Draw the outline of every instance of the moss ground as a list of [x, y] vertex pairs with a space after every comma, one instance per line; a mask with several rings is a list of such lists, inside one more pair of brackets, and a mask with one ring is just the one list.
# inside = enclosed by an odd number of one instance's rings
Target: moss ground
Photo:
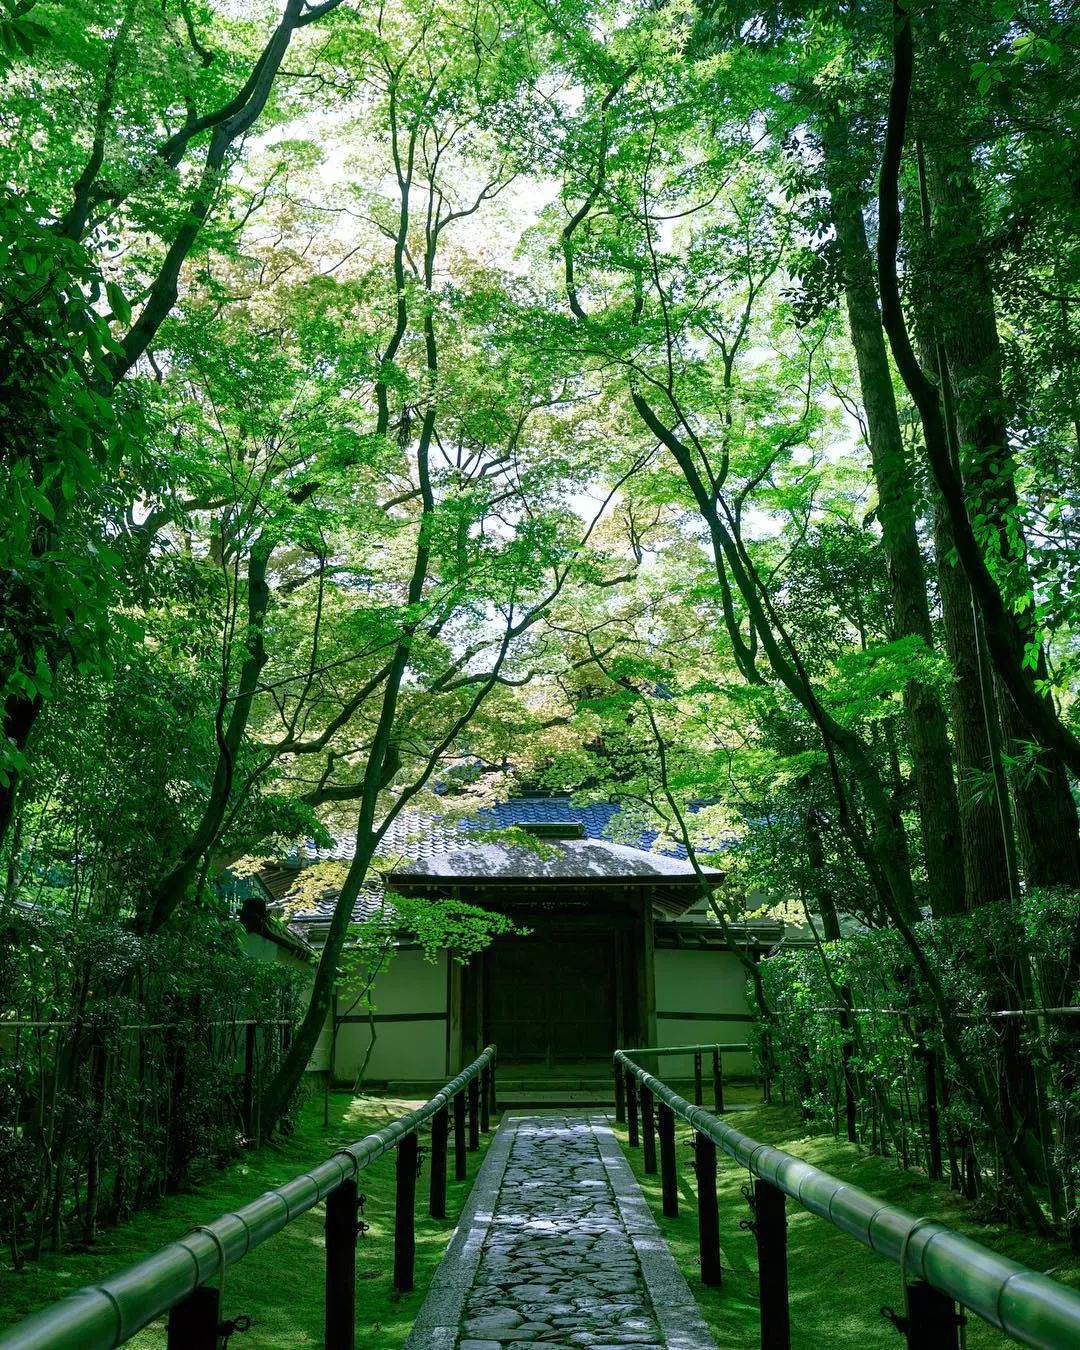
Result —
[[[90, 1251], [47, 1256], [18, 1273], [0, 1269], [0, 1326], [6, 1326], [64, 1294], [126, 1266], [216, 1216], [236, 1208], [318, 1162], [334, 1149], [376, 1130], [418, 1103], [400, 1100], [332, 1095], [329, 1127], [324, 1129], [322, 1097], [304, 1104], [296, 1131], [288, 1140], [242, 1157], [227, 1169], [208, 1178], [190, 1193], [174, 1196], [104, 1234]], [[229, 1318], [245, 1313], [255, 1320], [251, 1329], [231, 1342], [239, 1350], [277, 1350], [282, 1347], [321, 1347], [323, 1334], [324, 1246], [322, 1205], [302, 1216], [226, 1273], [223, 1314]], [[394, 1184], [394, 1158], [388, 1154], [361, 1173], [361, 1190], [367, 1195], [366, 1218], [371, 1227], [358, 1246], [357, 1344], [392, 1349], [404, 1342], [479, 1166], [480, 1153], [469, 1155], [469, 1181], [455, 1184], [451, 1157], [447, 1221], [436, 1222], [426, 1216], [427, 1167], [418, 1183], [416, 1289], [407, 1295], [396, 1295], [391, 1284]], [[164, 1322], [148, 1327], [129, 1344], [147, 1350], [165, 1346]]]
[[[103, 1235], [91, 1251], [52, 1255], [18, 1273], [0, 1269], [0, 1325], [7, 1326], [43, 1304], [129, 1264], [196, 1226], [291, 1178], [336, 1147], [375, 1130], [415, 1103], [390, 1098], [332, 1096], [329, 1128], [323, 1127], [321, 1098], [304, 1105], [296, 1132], [287, 1141], [243, 1157], [187, 1194], [175, 1196]], [[813, 1216], [789, 1204], [789, 1260], [794, 1350], [863, 1350], [868, 1346], [896, 1347], [900, 1339], [877, 1311], [882, 1304], [898, 1305], [901, 1293], [895, 1268]], [[753, 1104], [738, 1115], [738, 1126], [911, 1211], [939, 1218], [1001, 1253], [1080, 1288], [1080, 1262], [1064, 1249], [1002, 1225], [980, 1225], [967, 1204], [944, 1187], [831, 1137], [803, 1135], [792, 1111]], [[323, 1325], [323, 1216], [321, 1207], [298, 1219], [227, 1273], [224, 1315], [248, 1314], [255, 1319], [252, 1329], [233, 1343], [241, 1350], [321, 1346]], [[738, 1227], [749, 1212], [740, 1190], [747, 1176], [720, 1156], [719, 1190], [725, 1281], [721, 1290], [703, 1289], [697, 1279], [696, 1199], [689, 1159], [689, 1130], [679, 1140], [681, 1215], [673, 1221], [661, 1217], [659, 1179], [643, 1175], [640, 1150], [627, 1150], [631, 1165], [721, 1347], [754, 1346], [757, 1332], [756, 1261], [752, 1235]], [[393, 1157], [384, 1157], [362, 1174], [371, 1229], [358, 1246], [358, 1343], [392, 1350], [404, 1342], [473, 1180], [481, 1155], [470, 1155], [470, 1180], [449, 1185], [447, 1222], [427, 1219], [423, 1202], [426, 1172], [418, 1187], [416, 1290], [398, 1297], [391, 1286], [393, 1188]], [[970, 1350], [1004, 1344], [1004, 1338], [976, 1320], [967, 1327]], [[145, 1350], [165, 1347], [164, 1325], [154, 1325], [130, 1343]]]
[[[901, 1294], [897, 1268], [829, 1225], [788, 1202], [789, 1276], [793, 1350], [863, 1350], [868, 1346], [897, 1347], [901, 1338], [878, 1312], [882, 1305], [900, 1306]], [[789, 1110], [755, 1104], [733, 1118], [741, 1130], [762, 1141], [768, 1141], [895, 1204], [946, 1223], [1000, 1253], [1080, 1288], [1080, 1261], [1065, 1249], [1003, 1225], [983, 1225], [975, 1219], [970, 1206], [945, 1186], [931, 1183], [919, 1173], [903, 1172], [890, 1161], [828, 1136], [803, 1136], [796, 1115]], [[689, 1128], [678, 1132], [680, 1216], [674, 1220], [662, 1218], [659, 1177], [644, 1175], [640, 1149], [627, 1149], [625, 1128], [616, 1129], [638, 1180], [721, 1348], [757, 1345], [758, 1316], [756, 1254], [752, 1234], [738, 1226], [750, 1213], [741, 1191], [748, 1175], [720, 1154], [718, 1185], [725, 1278], [721, 1289], [707, 1289], [699, 1283], [695, 1188], [691, 1164]], [[1013, 1343], [974, 1317], [966, 1329], [969, 1350]]]

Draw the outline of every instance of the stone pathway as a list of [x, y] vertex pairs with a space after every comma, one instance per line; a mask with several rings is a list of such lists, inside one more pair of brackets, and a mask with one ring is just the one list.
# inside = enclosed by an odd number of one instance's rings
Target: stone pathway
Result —
[[554, 1114], [508, 1117], [491, 1144], [464, 1214], [408, 1341], [410, 1350], [539, 1350], [539, 1346], [564, 1348], [669, 1347], [673, 1350], [710, 1350], [715, 1346], [604, 1117]]

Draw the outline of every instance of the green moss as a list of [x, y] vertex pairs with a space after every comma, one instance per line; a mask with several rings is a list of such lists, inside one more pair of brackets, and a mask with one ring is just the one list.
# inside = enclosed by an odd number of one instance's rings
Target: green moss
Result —
[[[382, 1127], [417, 1102], [334, 1094], [330, 1100], [330, 1126], [324, 1130], [322, 1100], [306, 1102], [300, 1113], [297, 1130], [288, 1140], [247, 1155], [188, 1194], [174, 1196], [108, 1232], [89, 1251], [47, 1256], [17, 1273], [0, 1273], [0, 1325], [6, 1326], [65, 1293], [119, 1270], [203, 1223], [240, 1206], [323, 1159], [332, 1150]], [[227, 1319], [244, 1313], [255, 1319], [251, 1330], [233, 1342], [241, 1350], [323, 1346], [324, 1242], [322, 1205], [298, 1218], [226, 1273], [223, 1309]], [[360, 1185], [367, 1198], [365, 1217], [371, 1229], [358, 1244], [357, 1343], [390, 1348], [401, 1345], [409, 1331], [477, 1171], [481, 1154], [469, 1155], [469, 1181], [454, 1183], [451, 1155], [447, 1222], [432, 1221], [426, 1214], [427, 1167], [418, 1183], [415, 1291], [398, 1296], [391, 1285], [394, 1191], [394, 1157], [389, 1153], [361, 1173]], [[165, 1346], [164, 1321], [135, 1336], [130, 1345], [148, 1348]]]
[[[902, 1297], [898, 1269], [835, 1228], [788, 1201], [789, 1281], [793, 1350], [863, 1350], [867, 1346], [898, 1347], [901, 1339], [879, 1313], [881, 1305], [901, 1306]], [[737, 1127], [755, 1138], [772, 1143], [892, 1203], [946, 1223], [993, 1250], [1080, 1288], [1080, 1261], [1066, 1249], [1004, 1225], [982, 1225], [973, 1218], [970, 1207], [944, 1185], [930, 1183], [920, 1173], [904, 1172], [889, 1161], [829, 1136], [805, 1136], [793, 1111], [758, 1104], [738, 1114]], [[757, 1344], [758, 1322], [756, 1251], [752, 1234], [738, 1225], [751, 1214], [742, 1190], [749, 1177], [720, 1153], [718, 1187], [724, 1282], [721, 1289], [706, 1289], [699, 1281], [695, 1187], [691, 1161], [690, 1130], [679, 1128], [678, 1139], [680, 1214], [676, 1220], [662, 1218], [659, 1177], [643, 1174], [641, 1150], [626, 1149], [626, 1131], [616, 1130], [638, 1180], [720, 1346]], [[1013, 1343], [973, 1316], [966, 1330], [970, 1350]]]

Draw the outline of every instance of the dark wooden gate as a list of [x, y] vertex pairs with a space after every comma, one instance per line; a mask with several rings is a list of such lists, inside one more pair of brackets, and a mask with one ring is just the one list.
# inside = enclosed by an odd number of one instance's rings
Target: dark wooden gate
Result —
[[487, 1025], [485, 1033], [497, 1040], [501, 1062], [554, 1066], [608, 1058], [616, 1043], [616, 964], [613, 934], [565, 934], [512, 938], [496, 943], [487, 957]]

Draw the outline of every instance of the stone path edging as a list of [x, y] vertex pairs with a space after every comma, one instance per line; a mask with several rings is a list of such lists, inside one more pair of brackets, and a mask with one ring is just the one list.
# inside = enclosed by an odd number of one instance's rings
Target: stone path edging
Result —
[[670, 1350], [717, 1350], [714, 1341], [604, 1116], [593, 1113], [508, 1113], [490, 1145], [465, 1208], [408, 1339], [405, 1350], [561, 1350], [666, 1347]]
[[648, 1292], [665, 1336], [665, 1343], [669, 1350], [714, 1350], [716, 1343], [702, 1316], [688, 1284], [682, 1275], [606, 1118], [590, 1119], [621, 1216], [637, 1255]]
[[459, 1338], [466, 1298], [473, 1283], [498, 1199], [513, 1140], [513, 1132], [507, 1129], [505, 1119], [491, 1140], [449, 1243], [403, 1350], [452, 1350]]

